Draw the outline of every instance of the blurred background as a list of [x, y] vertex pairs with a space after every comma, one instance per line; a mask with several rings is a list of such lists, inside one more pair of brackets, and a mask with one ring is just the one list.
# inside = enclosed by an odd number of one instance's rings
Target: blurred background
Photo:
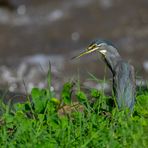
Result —
[[[72, 61], [70, 58], [80, 53], [84, 48], [88, 46], [93, 39], [100, 38], [106, 39], [111, 41], [115, 44], [123, 58], [127, 60], [135, 66], [137, 78], [137, 84], [142, 84], [143, 86], [148, 78], [148, 0], [61, 0], [0, 0], [0, 89], [7, 89], [13, 92], [21, 92], [30, 91], [32, 87], [46, 87], [46, 77], [50, 59], [51, 64], [52, 78], [52, 85], [56, 92], [60, 90], [64, 82], [77, 79], [79, 77], [81, 82], [86, 86], [100, 88], [102, 85], [90, 80], [90, 73], [101, 79], [105, 77], [106, 79], [110, 80], [111, 74], [101, 61], [97, 54], [88, 55], [77, 60]], [[107, 90], [109, 88], [108, 84], [102, 84]]]

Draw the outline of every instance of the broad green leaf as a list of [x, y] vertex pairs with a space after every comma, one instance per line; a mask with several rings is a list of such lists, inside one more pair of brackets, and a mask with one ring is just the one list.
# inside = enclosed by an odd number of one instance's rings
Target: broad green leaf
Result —
[[61, 96], [62, 97], [62, 101], [66, 104], [70, 104], [71, 102], [71, 97], [72, 91], [73, 83], [68, 82], [64, 84]]
[[83, 103], [87, 101], [87, 97], [85, 93], [81, 91], [79, 91], [79, 93], [78, 91], [76, 95], [79, 102]]
[[101, 95], [100, 91], [99, 91], [96, 89], [91, 89], [91, 96], [95, 98], [99, 98]]
[[61, 104], [60, 103], [60, 100], [56, 98], [52, 98], [49, 100], [57, 105]]
[[41, 90], [37, 88], [33, 88], [31, 94], [35, 109], [36, 112], [39, 113], [43, 112], [45, 109], [48, 98], [49, 99], [47, 94], [48, 94], [45, 89], [41, 89]]

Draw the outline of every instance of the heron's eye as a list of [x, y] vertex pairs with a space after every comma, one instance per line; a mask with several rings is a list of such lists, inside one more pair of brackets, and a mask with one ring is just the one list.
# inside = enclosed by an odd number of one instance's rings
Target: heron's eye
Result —
[[91, 44], [89, 47], [89, 49], [93, 49], [97, 47], [97, 44]]

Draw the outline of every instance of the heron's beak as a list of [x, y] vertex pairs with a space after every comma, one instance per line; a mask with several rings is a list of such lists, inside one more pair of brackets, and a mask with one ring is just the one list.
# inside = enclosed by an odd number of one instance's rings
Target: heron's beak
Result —
[[79, 58], [84, 55], [91, 53], [99, 49], [97, 48], [99, 47], [95, 47], [91, 48], [93, 47], [90, 47], [86, 48], [84, 52], [80, 53], [79, 55], [72, 58], [73, 59]]

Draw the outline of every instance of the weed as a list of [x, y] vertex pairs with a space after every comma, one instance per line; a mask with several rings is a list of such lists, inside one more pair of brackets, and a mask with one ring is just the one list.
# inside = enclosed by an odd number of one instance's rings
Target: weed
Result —
[[[71, 148], [75, 147], [80, 148], [100, 148], [116, 148], [129, 147], [147, 148], [148, 146], [148, 92], [141, 93], [137, 94], [137, 102], [136, 102], [133, 115], [129, 115], [129, 111], [119, 111], [115, 106], [110, 103], [112, 98], [110, 96], [106, 96], [103, 91], [100, 91], [96, 89], [90, 89], [90, 91], [86, 93], [80, 89], [79, 84], [77, 89], [74, 89], [75, 85], [71, 82], [64, 83], [63, 89], [61, 93], [61, 96], [58, 100], [50, 89], [51, 85], [51, 79], [50, 72], [48, 72], [48, 88], [46, 89], [33, 88], [31, 92], [31, 96], [32, 100], [28, 99], [23, 103], [15, 103], [10, 109], [10, 104], [6, 105], [1, 101], [0, 132], [0, 147], [45, 147], [52, 148], [56, 147], [67, 148]], [[76, 98], [76, 102], [73, 102], [72, 97]]]

